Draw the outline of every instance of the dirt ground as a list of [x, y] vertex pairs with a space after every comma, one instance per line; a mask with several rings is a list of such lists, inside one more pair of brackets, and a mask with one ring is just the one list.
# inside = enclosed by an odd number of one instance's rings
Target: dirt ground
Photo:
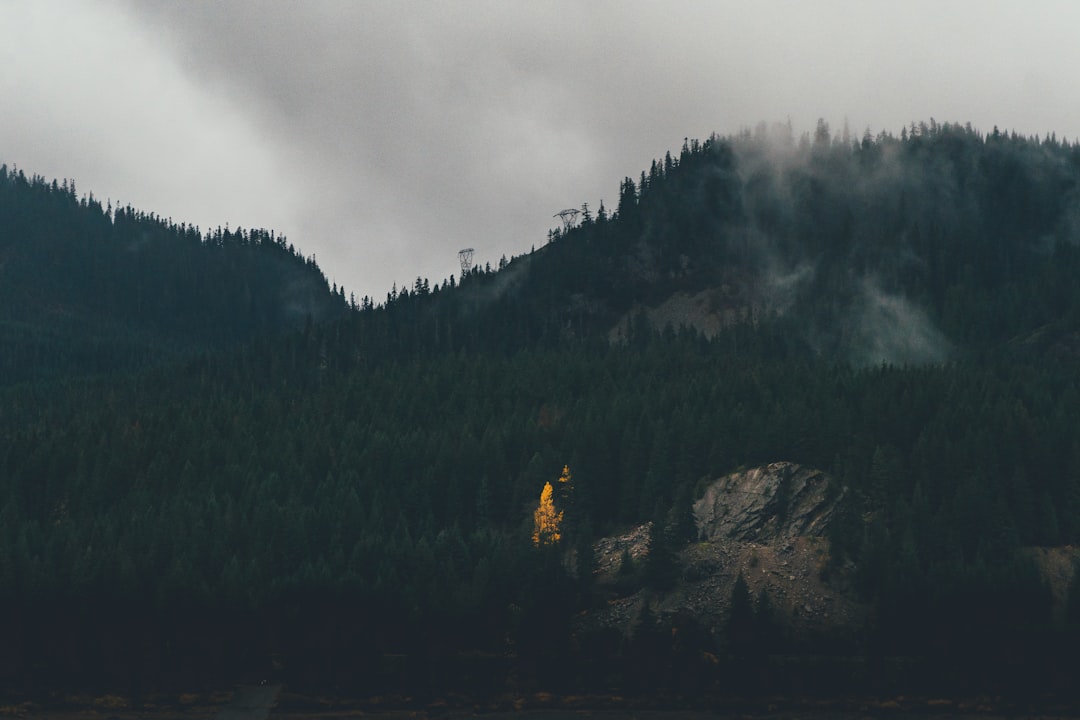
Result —
[[278, 684], [277, 685], [241, 686], [232, 691], [225, 691], [207, 694], [182, 694], [177, 696], [148, 698], [137, 701], [117, 695], [105, 695], [97, 697], [74, 696], [4, 704], [0, 705], [0, 720], [38, 719], [51, 720], [266, 720], [276, 704], [281, 688]]

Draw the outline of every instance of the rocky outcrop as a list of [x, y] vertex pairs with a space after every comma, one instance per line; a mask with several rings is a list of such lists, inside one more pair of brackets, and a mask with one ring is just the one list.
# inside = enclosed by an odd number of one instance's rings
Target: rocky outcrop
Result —
[[777, 462], [768, 465], [730, 474], [718, 480], [707, 488], [702, 498], [695, 503], [693, 509], [700, 539], [708, 541], [731, 540], [769, 544], [799, 537], [820, 537], [835, 512], [842, 494], [830, 492], [828, 476], [822, 472], [787, 462]]
[[628, 532], [617, 536], [602, 538], [594, 544], [594, 553], [596, 565], [596, 575], [607, 578], [614, 577], [619, 570], [623, 559], [624, 553], [628, 553], [633, 562], [641, 562], [647, 554], [647, 550], [652, 528], [652, 523], [648, 522], [642, 525], [633, 528]]
[[657, 618], [688, 614], [719, 637], [728, 616], [732, 589], [741, 574], [753, 596], [767, 595], [780, 623], [786, 626], [792, 637], [857, 636], [867, 620], [867, 608], [857, 600], [849, 582], [850, 568], [833, 568], [826, 531], [843, 500], [844, 492], [829, 488], [830, 480], [826, 473], [787, 462], [779, 462], [726, 475], [710, 484], [693, 508], [700, 538], [678, 553], [679, 578], [674, 587], [660, 594], [628, 581], [633, 579], [617, 572], [625, 550], [638, 565], [648, 552], [649, 525], [629, 529], [626, 533], [601, 540], [595, 544], [597, 581], [610, 594], [604, 608], [580, 619], [582, 623], [619, 628], [629, 633], [646, 604]]
[[740, 285], [723, 284], [718, 287], [691, 293], [679, 291], [674, 293], [655, 306], [634, 305], [611, 329], [608, 335], [610, 342], [626, 341], [632, 319], [642, 313], [655, 330], [664, 330], [668, 325], [676, 330], [683, 328], [693, 329], [707, 338], [714, 338], [724, 328], [756, 319], [763, 310], [748, 298], [745, 289]]

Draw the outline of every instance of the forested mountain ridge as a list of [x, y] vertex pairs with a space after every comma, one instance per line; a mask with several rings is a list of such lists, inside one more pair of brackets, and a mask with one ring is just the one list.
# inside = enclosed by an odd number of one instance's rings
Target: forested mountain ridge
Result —
[[832, 135], [826, 123], [796, 141], [788, 127], [762, 127], [730, 137], [687, 142], [678, 155], [667, 154], [636, 181], [624, 178], [615, 209], [583, 207], [575, 228], [552, 231], [548, 244], [498, 267], [475, 270], [455, 299], [458, 313], [416, 318], [414, 307], [427, 292], [425, 280], [387, 298], [390, 314], [409, 316], [407, 322], [393, 321], [406, 347], [463, 347], [473, 335], [490, 333], [483, 345], [513, 346], [571, 336], [625, 335], [640, 315], [658, 329], [686, 324], [710, 335], [738, 324], [780, 318], [794, 331], [792, 342], [821, 358], [857, 364], [939, 362], [1011, 344], [1074, 354], [1078, 348], [1075, 283], [1080, 227], [1080, 147], [1049, 137], [1038, 139], [933, 122], [905, 128], [900, 137]]
[[261, 230], [220, 230], [204, 235], [192, 226], [178, 224], [125, 207], [105, 207], [91, 196], [78, 198], [74, 183], [59, 183], [1, 166], [0, 177], [0, 384], [81, 374], [140, 369], [198, 352], [225, 348], [264, 334], [277, 334], [343, 315], [347, 306], [342, 294], [334, 293], [313, 261], [304, 259], [282, 238]]
[[[626, 576], [656, 589], [679, 579], [689, 508], [708, 482], [736, 470], [784, 460], [828, 473], [841, 502], [829, 529], [829, 569], [843, 568], [876, 621], [857, 642], [794, 647], [775, 637], [770, 652], [899, 655], [979, 687], [1000, 682], [1017, 658], [1043, 681], [1067, 675], [1080, 625], [1080, 600], [1057, 617], [1024, 548], [1080, 543], [1080, 442], [1074, 425], [1080, 392], [1076, 350], [1080, 152], [1075, 145], [931, 124], [894, 137], [834, 138], [824, 125], [802, 141], [764, 130], [694, 143], [622, 186], [616, 209], [598, 208], [533, 252], [434, 286], [422, 278], [377, 304], [367, 298], [341, 318], [218, 354], [96, 380], [25, 384], [0, 389], [0, 630], [0, 679], [11, 685], [146, 686], [230, 683], [241, 673], [278, 674], [291, 683], [387, 692], [665, 689], [674, 692], [740, 688], [735, 671], [751, 662], [722, 628], [696, 627], [679, 617], [647, 617], [629, 637], [577, 629], [571, 619], [611, 599], [593, 583], [588, 550], [595, 539], [652, 520], [649, 562]], [[688, 297], [707, 333], [650, 324], [649, 312]], [[544, 485], [564, 521], [558, 542], [538, 547], [531, 538]], [[573, 492], [558, 482], [566, 465], [573, 474]]]

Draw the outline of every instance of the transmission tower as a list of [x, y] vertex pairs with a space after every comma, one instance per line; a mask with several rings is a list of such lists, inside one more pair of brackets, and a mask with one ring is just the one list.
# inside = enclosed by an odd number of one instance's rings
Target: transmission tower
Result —
[[474, 249], [470, 247], [471, 248], [465, 248], [459, 251], [458, 255], [461, 267], [461, 273], [463, 278], [472, 269]]
[[553, 217], [559, 217], [563, 223], [564, 232], [569, 230], [575, 226], [577, 221], [577, 218], [580, 213], [579, 209], [571, 208], [569, 209], [565, 209], [557, 213]]

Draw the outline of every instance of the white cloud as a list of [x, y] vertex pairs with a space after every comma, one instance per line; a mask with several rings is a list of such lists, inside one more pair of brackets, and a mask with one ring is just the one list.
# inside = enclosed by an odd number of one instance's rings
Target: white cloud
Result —
[[0, 2], [0, 23], [11, 32], [3, 51], [5, 112], [0, 119], [0, 159], [43, 174], [76, 177], [80, 188], [189, 221], [268, 226], [285, 232], [308, 254], [314, 253], [329, 276], [361, 294], [382, 295], [390, 286], [423, 275], [437, 280], [456, 270], [456, 249], [473, 245], [481, 263], [543, 243], [554, 211], [583, 203], [615, 202], [619, 181], [690, 138], [791, 118], [797, 130], [810, 130], [821, 116], [838, 131], [846, 118], [854, 135], [930, 119], [1080, 137], [1080, 87], [1070, 81], [1071, 69], [1080, 65], [1080, 46], [1071, 37], [1080, 20], [1080, 5], [1069, 2], [1017, 4], [912, 0], [902, 3], [859, 0], [658, 3], [606, 0], [587, 3], [429, 2], [278, 1], [69, 3], [52, 0], [21, 4]]
[[234, 227], [292, 222], [287, 200], [296, 193], [274, 155], [269, 152], [242, 110], [223, 97], [205, 91], [183, 74], [144, 27], [110, 4], [35, 2], [0, 4], [0, 26], [7, 28], [2, 59], [6, 71], [0, 77], [0, 94], [7, 99], [0, 123], [0, 159], [32, 173], [76, 179], [79, 189], [150, 212], [207, 227], [229, 223]]

